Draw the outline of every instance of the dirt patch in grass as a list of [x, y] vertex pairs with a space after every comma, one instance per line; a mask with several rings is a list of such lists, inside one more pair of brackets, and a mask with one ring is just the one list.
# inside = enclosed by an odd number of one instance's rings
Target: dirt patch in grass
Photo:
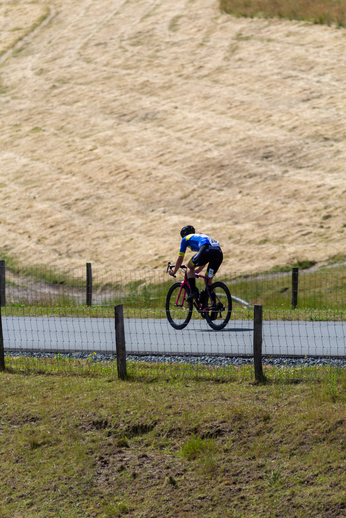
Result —
[[127, 516], [132, 517], [236, 517], [282, 516], [287, 517], [344, 517], [346, 507], [345, 488], [346, 437], [345, 380], [338, 370], [338, 396], [332, 400], [328, 387], [333, 379], [323, 376], [319, 382], [304, 382], [296, 385], [281, 383], [262, 386], [242, 382], [218, 383], [207, 381], [125, 381], [80, 377], [29, 375], [0, 373], [1, 413], [0, 422], [1, 488], [0, 513], [2, 517], [24, 516], [37, 518], [62, 516], [89, 517]]
[[[343, 62], [346, 50], [345, 30], [299, 22], [236, 18], [220, 13], [218, 1], [198, 0], [191, 2], [101, 0], [97, 2], [54, 0], [51, 5], [57, 16], [1, 66], [1, 90], [0, 151], [2, 170], [0, 183], [2, 252], [14, 256], [22, 264], [44, 264], [75, 267], [89, 261], [107, 268], [164, 267], [166, 261], [175, 259], [179, 245], [179, 228], [188, 223], [220, 240], [225, 254], [223, 271], [262, 270], [299, 261], [325, 261], [344, 252], [345, 212], [345, 136], [343, 116], [346, 83]], [[44, 5], [19, 2], [15, 5], [31, 9]]]

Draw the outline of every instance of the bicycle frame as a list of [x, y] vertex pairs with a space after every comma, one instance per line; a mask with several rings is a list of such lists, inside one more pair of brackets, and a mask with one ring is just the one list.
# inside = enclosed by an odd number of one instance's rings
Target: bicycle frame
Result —
[[[187, 285], [190, 292], [190, 285], [187, 276], [187, 272], [185, 271], [184, 279], [183, 279], [175, 304], [176, 307], [183, 306], [185, 302], [186, 298], [186, 291], [183, 287]], [[211, 300], [210, 292], [208, 287], [208, 283], [209, 279], [208, 277], [204, 275], [199, 273], [195, 273], [195, 277], [198, 278], [204, 279], [205, 283], [205, 287], [208, 293], [208, 300]], [[203, 309], [201, 303], [196, 298], [193, 302], [196, 309], [200, 314], [209, 310], [210, 310], [210, 306]], [[182, 290], [183, 292], [183, 298], [180, 305], [179, 303]], [[186, 270], [186, 266], [183, 265], [179, 268]], [[170, 266], [170, 262], [169, 264], [168, 268]]]

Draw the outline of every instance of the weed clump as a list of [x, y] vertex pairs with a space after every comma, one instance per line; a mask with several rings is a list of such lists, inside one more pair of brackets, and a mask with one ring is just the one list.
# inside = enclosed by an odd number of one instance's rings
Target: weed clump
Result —
[[116, 442], [116, 446], [119, 448], [130, 448], [129, 443], [126, 437], [120, 437]]
[[202, 439], [198, 437], [193, 436], [187, 440], [185, 444], [181, 447], [181, 456], [188, 460], [193, 460], [199, 457], [204, 454], [215, 452], [217, 449], [216, 444], [214, 439]]

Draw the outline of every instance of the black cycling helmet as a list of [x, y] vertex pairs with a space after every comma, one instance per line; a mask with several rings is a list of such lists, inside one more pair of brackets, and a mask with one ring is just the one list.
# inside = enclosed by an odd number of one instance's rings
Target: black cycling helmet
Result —
[[193, 226], [189, 225], [187, 225], [182, 228], [180, 232], [182, 238], [183, 238], [187, 235], [191, 234], [195, 234], [195, 228]]

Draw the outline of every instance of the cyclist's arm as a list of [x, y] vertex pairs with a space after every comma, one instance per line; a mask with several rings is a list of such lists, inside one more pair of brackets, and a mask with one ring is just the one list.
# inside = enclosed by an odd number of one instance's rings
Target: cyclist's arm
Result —
[[169, 274], [172, 276], [174, 276], [177, 272], [182, 264], [184, 259], [184, 256], [179, 256], [177, 260], [174, 268], [169, 270]]

